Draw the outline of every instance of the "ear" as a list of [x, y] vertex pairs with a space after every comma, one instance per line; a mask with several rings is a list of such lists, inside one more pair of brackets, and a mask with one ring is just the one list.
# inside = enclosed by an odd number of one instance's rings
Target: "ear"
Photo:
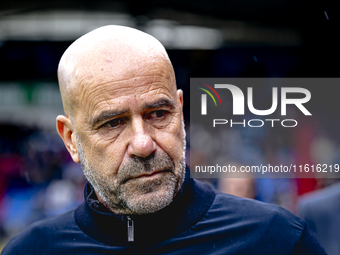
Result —
[[177, 95], [181, 105], [181, 112], [182, 118], [184, 121], [183, 110], [183, 91], [180, 89], [177, 90]]
[[60, 115], [59, 115], [56, 120], [56, 125], [57, 131], [60, 136], [62, 139], [74, 162], [79, 163], [79, 157], [78, 153], [77, 148], [76, 134], [74, 132], [74, 128], [72, 123], [70, 119], [67, 117]]

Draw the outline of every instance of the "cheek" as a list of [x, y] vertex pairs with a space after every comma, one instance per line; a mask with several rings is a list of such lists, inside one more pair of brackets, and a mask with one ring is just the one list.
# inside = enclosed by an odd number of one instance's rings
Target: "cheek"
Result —
[[161, 149], [169, 155], [172, 159], [176, 161], [181, 159], [183, 155], [183, 134], [182, 130], [181, 123], [175, 123], [177, 124], [173, 126], [171, 125], [166, 129], [168, 130], [160, 130], [156, 132], [156, 137], [155, 135], [156, 142]]
[[123, 152], [124, 145], [118, 139], [115, 141], [108, 140], [94, 136], [89, 140], [87, 148], [89, 149], [84, 152], [87, 158], [92, 167], [93, 167], [97, 170], [104, 173], [108, 174], [115, 174], [118, 170], [120, 164], [124, 156], [124, 150]]

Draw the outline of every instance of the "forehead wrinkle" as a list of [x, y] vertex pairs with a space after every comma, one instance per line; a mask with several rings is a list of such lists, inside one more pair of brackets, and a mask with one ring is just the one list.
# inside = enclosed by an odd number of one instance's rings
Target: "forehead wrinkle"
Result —
[[[150, 102], [146, 102], [143, 99], [134, 97], [132, 98], [125, 98], [132, 96], [126, 95], [122, 98], [124, 99], [115, 102], [110, 100], [116, 100], [111, 98], [107, 100], [98, 100], [95, 104], [91, 105], [89, 110], [87, 112], [86, 118], [85, 122], [93, 127], [97, 125], [101, 122], [108, 119], [121, 115], [132, 114], [135, 110], [140, 111], [145, 111], [150, 109], [164, 106], [169, 108], [169, 109], [173, 110], [177, 108], [176, 101], [174, 101], [172, 97], [167, 93], [161, 92], [163, 93], [157, 93], [157, 97], [150, 100]], [[137, 100], [141, 100], [141, 105], [134, 109], [130, 107], [130, 100]], [[101, 96], [105, 97], [106, 96], [98, 93], [98, 97]], [[146, 97], [149, 99], [150, 96]]]
[[[155, 77], [152, 75], [140, 75], [142, 76], [132, 78], [115, 81], [110, 81], [93, 85], [92, 84], [88, 84], [88, 80], [84, 79], [87, 84], [80, 85], [81, 89], [80, 93], [77, 93], [78, 101], [84, 101], [89, 104], [88, 97], [90, 96], [94, 96], [93, 100], [100, 96], [108, 95], [113, 96], [117, 95], [117, 97], [126, 93], [127, 90], [128, 94], [134, 93], [136, 89], [140, 89], [144, 90], [144, 93], [153, 91], [154, 90], [159, 93], [163, 90], [169, 91], [171, 93], [170, 87], [174, 85], [165, 77]], [[151, 82], [149, 81], [139, 80], [145, 77], [154, 77], [154, 78]], [[112, 89], [107, 90], [109, 85], [112, 85]], [[130, 82], [134, 80], [136, 82]], [[102, 92], [105, 91], [105, 93]]]
[[122, 77], [116, 76], [108, 72], [108, 75], [104, 75], [100, 73], [95, 74], [92, 68], [90, 72], [86, 72], [86, 69], [82, 71], [83, 75], [77, 74], [78, 82], [75, 83], [83, 90], [90, 86], [94, 86], [98, 87], [104, 85], [110, 84], [114, 85], [118, 84], [121, 86], [115, 89], [123, 88], [126, 82], [132, 82], [127, 85], [136, 87], [136, 84], [133, 84], [134, 79], [137, 82], [141, 81], [141, 83], [145, 84], [143, 78], [151, 77], [151, 83], [158, 81], [162, 82], [164, 81], [170, 86], [174, 86], [176, 89], [176, 85], [174, 82], [174, 74], [173, 69], [171, 63], [167, 61], [162, 60], [155, 63], [157, 64], [144, 65], [142, 71], [141, 69], [135, 70], [135, 68], [131, 71], [126, 71]]

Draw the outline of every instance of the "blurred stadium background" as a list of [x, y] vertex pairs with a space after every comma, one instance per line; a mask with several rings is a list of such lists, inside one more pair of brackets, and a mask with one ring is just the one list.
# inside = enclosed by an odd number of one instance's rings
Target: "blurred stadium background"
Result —
[[[315, 3], [300, 0], [276, 1], [265, 0], [261, 1], [239, 0], [224, 1], [214, 0], [130, 1], [34, 1], [14, 0], [0, 2], [0, 250], [11, 237], [36, 220], [54, 215], [72, 208], [82, 201], [85, 180], [79, 165], [73, 163], [55, 129], [55, 117], [63, 112], [58, 87], [56, 73], [58, 62], [63, 52], [76, 38], [100, 26], [112, 24], [135, 27], [153, 35], [165, 45], [175, 68], [178, 87], [184, 90], [186, 127], [189, 128], [189, 77], [339, 77], [338, 65], [340, 57], [338, 31], [339, 17], [330, 1]], [[245, 131], [236, 131], [230, 136], [245, 145], [238, 152], [246, 151], [247, 158], [260, 158], [266, 162], [282, 162], [311, 163], [320, 160], [326, 163], [339, 163], [340, 155], [340, 119], [338, 115], [339, 88], [334, 88], [334, 93], [319, 94], [320, 101], [325, 102], [320, 109], [316, 101], [312, 106], [317, 115], [312, 123], [304, 123], [294, 132], [272, 132], [253, 135]], [[238, 180], [233, 182], [215, 180], [212, 184], [226, 191], [281, 205], [294, 212], [296, 201], [300, 195], [330, 185], [334, 180], [312, 179], [272, 179]], [[260, 93], [256, 99], [261, 100]]]

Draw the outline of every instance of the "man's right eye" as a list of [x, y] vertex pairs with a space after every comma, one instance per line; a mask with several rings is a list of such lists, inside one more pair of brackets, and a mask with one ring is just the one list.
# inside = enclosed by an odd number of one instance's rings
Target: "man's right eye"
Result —
[[114, 119], [112, 120], [111, 120], [102, 125], [102, 127], [106, 127], [113, 128], [117, 127], [117, 126], [125, 124], [127, 122], [123, 119]]

